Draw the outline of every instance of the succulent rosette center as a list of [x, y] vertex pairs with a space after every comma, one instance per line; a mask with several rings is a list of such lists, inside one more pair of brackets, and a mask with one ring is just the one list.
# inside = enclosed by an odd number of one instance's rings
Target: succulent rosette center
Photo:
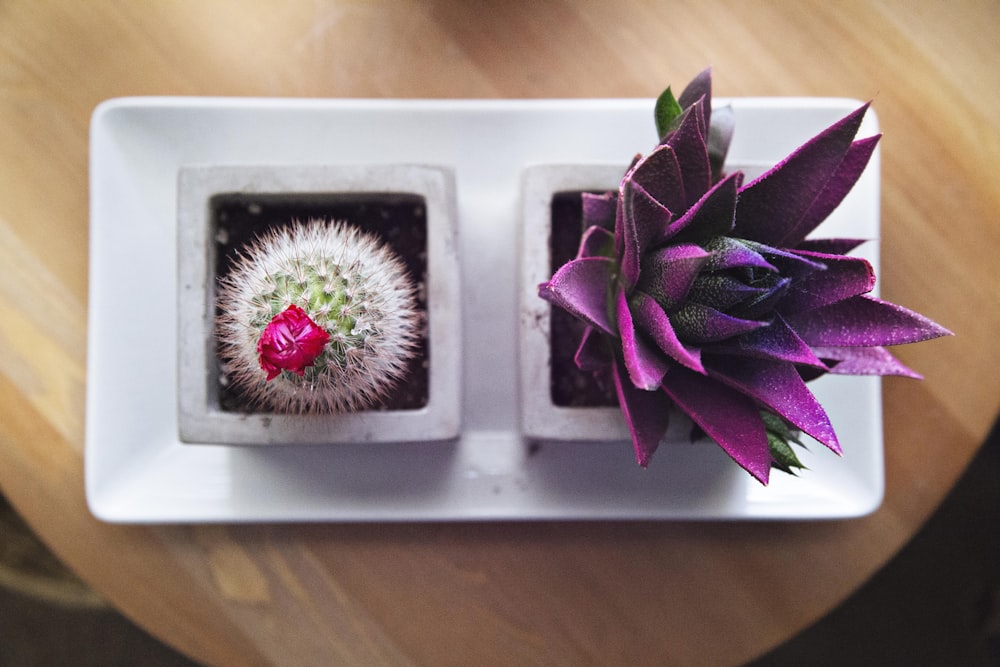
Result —
[[862, 242], [854, 239], [811, 240], [806, 238], [842, 201], [866, 167], [880, 137], [855, 138], [867, 108], [866, 104], [812, 139], [759, 178], [745, 185], [743, 172], [724, 173], [723, 164], [733, 129], [731, 109], [711, 110], [711, 74], [706, 70], [675, 100], [668, 89], [657, 102], [655, 114], [661, 141], [650, 154], [636, 158], [615, 192], [582, 195], [584, 231], [578, 255], [539, 287], [540, 296], [564, 308], [588, 325], [575, 357], [578, 367], [612, 377], [640, 466], [646, 466], [667, 428], [670, 411], [677, 407], [754, 477], [766, 484], [772, 465], [788, 470], [787, 443], [800, 430], [840, 454], [842, 449], [826, 413], [805, 382], [826, 373], [917, 375], [889, 354], [885, 346], [919, 341], [951, 333], [921, 315], [869, 296], [876, 279], [868, 261], [847, 254]]

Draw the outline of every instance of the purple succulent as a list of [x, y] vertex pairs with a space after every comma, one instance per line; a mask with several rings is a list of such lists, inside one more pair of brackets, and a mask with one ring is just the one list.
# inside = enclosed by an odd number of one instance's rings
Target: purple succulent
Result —
[[674, 100], [669, 88], [657, 101], [655, 117], [662, 141], [650, 154], [635, 159], [616, 192], [583, 195], [583, 234], [578, 255], [538, 288], [541, 297], [569, 311], [587, 325], [574, 360], [581, 369], [612, 377], [640, 466], [646, 466], [666, 431], [671, 409], [676, 406], [756, 479], [767, 484], [771, 467], [801, 467], [788, 446], [800, 430], [839, 454], [842, 450], [829, 418], [805, 383], [824, 373], [919, 376], [894, 358], [884, 347], [951, 334], [947, 330], [917, 313], [868, 295], [876, 278], [867, 260], [846, 255], [862, 242], [851, 239], [814, 240], [805, 238], [840, 204], [866, 166], [880, 137], [854, 139], [868, 106], [864, 105], [804, 144], [767, 173], [745, 185], [743, 172], [723, 173], [722, 165], [732, 132], [731, 109], [718, 110], [712, 118], [710, 70], [704, 71]]

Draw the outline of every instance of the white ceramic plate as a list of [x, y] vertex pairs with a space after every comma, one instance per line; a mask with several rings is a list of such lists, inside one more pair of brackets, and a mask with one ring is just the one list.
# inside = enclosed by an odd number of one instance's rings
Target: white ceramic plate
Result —
[[[118, 522], [334, 521], [589, 519], [795, 519], [855, 517], [879, 506], [884, 488], [880, 379], [829, 376], [811, 385], [831, 416], [846, 454], [840, 459], [817, 444], [801, 457], [809, 469], [796, 478], [775, 472], [768, 488], [759, 486], [711, 443], [663, 445], [647, 471], [637, 468], [627, 442], [526, 444], [519, 431], [517, 388], [517, 234], [520, 173], [527, 164], [624, 162], [655, 145], [651, 100], [468, 101], [310, 100], [134, 98], [106, 101], [95, 110], [91, 128], [91, 210], [86, 452], [86, 492], [91, 511], [100, 519]], [[464, 345], [463, 426], [459, 440], [446, 443], [248, 448], [180, 444], [177, 427], [176, 178], [185, 164], [376, 164], [401, 162], [446, 165], [456, 169], [463, 300]], [[734, 99], [737, 129], [729, 160], [740, 163], [772, 163], [859, 104], [845, 99]], [[878, 237], [879, 186], [877, 154], [857, 186], [821, 230], [823, 236]], [[879, 248], [874, 240], [859, 253], [876, 262]], [[870, 111], [861, 135], [878, 131]]]

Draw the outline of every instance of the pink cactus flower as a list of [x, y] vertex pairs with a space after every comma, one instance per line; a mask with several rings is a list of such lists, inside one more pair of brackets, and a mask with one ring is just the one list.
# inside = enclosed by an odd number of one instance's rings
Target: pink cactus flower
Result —
[[267, 380], [272, 380], [284, 370], [303, 376], [306, 368], [313, 365], [316, 359], [322, 352], [330, 338], [329, 334], [312, 320], [303, 309], [293, 304], [273, 318], [264, 330], [258, 341], [257, 348], [260, 366], [267, 374]]

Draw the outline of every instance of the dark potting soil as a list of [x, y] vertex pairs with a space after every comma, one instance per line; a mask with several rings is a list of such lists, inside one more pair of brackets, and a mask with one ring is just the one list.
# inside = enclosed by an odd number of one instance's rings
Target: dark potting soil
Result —
[[[565, 407], [584, 407], [617, 406], [618, 402], [611, 375], [596, 376], [589, 372], [581, 371], [575, 364], [574, 357], [586, 326], [560, 307], [551, 307], [550, 332], [551, 365], [550, 370], [550, 388], [552, 401], [555, 405]], [[583, 231], [581, 192], [559, 192], [554, 195], [550, 205], [551, 225], [550, 248], [550, 274], [577, 255]]]
[[[210, 202], [215, 251], [216, 281], [228, 274], [239, 252], [257, 237], [274, 229], [312, 219], [343, 221], [379, 238], [399, 256], [416, 287], [417, 308], [426, 319], [427, 235], [426, 203], [423, 197], [406, 193], [254, 194], [235, 193], [216, 195]], [[374, 410], [414, 410], [426, 406], [429, 398], [429, 347], [424, 326], [424, 334], [404, 376], [382, 401], [370, 408]], [[237, 387], [219, 382], [217, 388], [219, 409], [234, 412], [260, 412]]]

